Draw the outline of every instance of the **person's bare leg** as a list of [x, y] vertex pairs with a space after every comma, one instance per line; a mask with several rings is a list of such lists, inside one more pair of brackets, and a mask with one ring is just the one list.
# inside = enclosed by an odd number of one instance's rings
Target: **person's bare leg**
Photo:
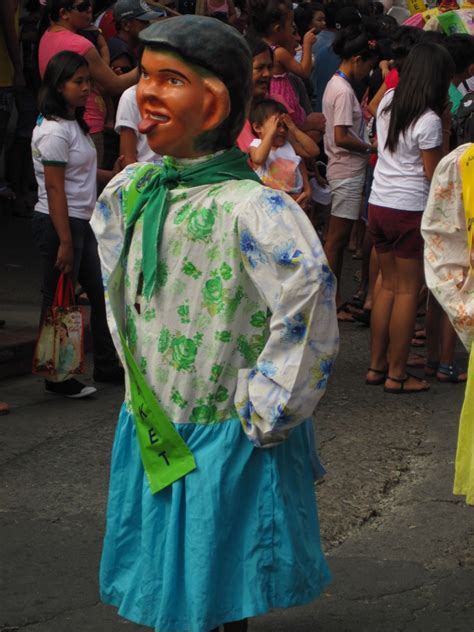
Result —
[[371, 309], [371, 305], [367, 308], [365, 304], [369, 290], [370, 274], [370, 261], [372, 246], [372, 240], [368, 230], [365, 234], [362, 249], [361, 272], [361, 281], [358, 289], [355, 295], [364, 301], [364, 309]]
[[[364, 309], [372, 309], [374, 301], [377, 284], [380, 271], [379, 259], [376, 251], [374, 247], [372, 246], [370, 251], [369, 262], [368, 284], [367, 293], [364, 305]], [[378, 289], [379, 289], [381, 281], [380, 277], [379, 284]]]
[[339, 306], [342, 302], [340, 294], [340, 287], [344, 250], [348, 244], [352, 228], [354, 221], [342, 218], [331, 216], [329, 222], [327, 237], [324, 246], [324, 250], [330, 267], [337, 279], [337, 286], [336, 305]]
[[363, 250], [364, 242], [366, 231], [366, 226], [365, 222], [360, 218], [356, 223], [355, 243], [356, 247], [354, 255], [357, 258], [362, 258], [363, 254]]
[[357, 247], [357, 235], [358, 221], [355, 221], [352, 226], [350, 237], [348, 245], [348, 250], [353, 253], [356, 251]]
[[442, 308], [434, 297], [430, 292], [428, 300], [428, 305], [425, 318], [426, 340], [427, 364], [425, 369], [425, 373], [430, 376], [435, 376], [437, 365], [439, 363], [440, 353], [440, 345], [441, 331], [440, 326], [442, 314]]
[[[443, 311], [441, 318], [441, 328], [440, 351], [440, 364], [446, 367], [450, 367], [454, 365], [454, 356], [457, 339], [457, 335], [446, 313]], [[457, 380], [463, 382], [467, 380], [467, 372], [462, 372], [457, 375]], [[448, 381], [446, 373], [442, 371], [438, 371], [437, 375], [438, 379]]]
[[[419, 259], [408, 259], [395, 257], [396, 277], [395, 295], [389, 327], [390, 347], [389, 368], [388, 377], [385, 384], [387, 388], [397, 389], [401, 387], [400, 383], [389, 378], [403, 379], [407, 378], [406, 369], [411, 339], [413, 334], [416, 318], [419, 291], [423, 282], [423, 262]], [[428, 386], [426, 382], [409, 376], [404, 385], [404, 390], [426, 390]]]
[[[384, 371], [387, 367], [387, 354], [389, 342], [389, 324], [394, 302], [396, 277], [395, 259], [392, 252], [378, 253], [381, 272], [381, 282], [380, 287], [375, 295], [372, 309], [370, 347], [370, 367], [378, 371]], [[379, 373], [369, 370], [367, 374], [367, 380], [374, 380], [381, 376]]]

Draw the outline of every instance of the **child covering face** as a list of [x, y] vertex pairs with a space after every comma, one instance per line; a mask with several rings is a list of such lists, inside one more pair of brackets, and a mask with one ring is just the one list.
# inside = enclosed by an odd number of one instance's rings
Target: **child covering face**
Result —
[[308, 201], [307, 193], [310, 188], [307, 173], [301, 157], [297, 155], [294, 148], [289, 139], [291, 131], [295, 126], [285, 107], [281, 103], [267, 99], [258, 103], [253, 109], [250, 116], [250, 121], [257, 138], [251, 142], [249, 151], [253, 167], [265, 185], [288, 193], [304, 207]]

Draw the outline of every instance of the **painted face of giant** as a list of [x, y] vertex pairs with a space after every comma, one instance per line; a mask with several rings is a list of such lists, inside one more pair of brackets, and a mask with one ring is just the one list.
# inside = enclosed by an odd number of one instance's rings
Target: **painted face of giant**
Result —
[[203, 134], [217, 128], [230, 114], [230, 98], [227, 88], [220, 79], [189, 64], [178, 55], [166, 50], [145, 49], [141, 61], [141, 74], [137, 89], [137, 102], [142, 120], [139, 127], [140, 131], [146, 134], [149, 145], [155, 153], [182, 158], [193, 158], [210, 152], [199, 150], [199, 140]]

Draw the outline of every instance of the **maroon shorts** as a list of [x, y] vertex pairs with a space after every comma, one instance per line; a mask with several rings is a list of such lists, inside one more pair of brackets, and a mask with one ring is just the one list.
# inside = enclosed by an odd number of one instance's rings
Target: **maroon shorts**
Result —
[[368, 229], [377, 252], [382, 253], [393, 252], [394, 256], [407, 259], [423, 259], [423, 250], [424, 244], [420, 229], [423, 212], [411, 211], [405, 211], [369, 204], [369, 218]]

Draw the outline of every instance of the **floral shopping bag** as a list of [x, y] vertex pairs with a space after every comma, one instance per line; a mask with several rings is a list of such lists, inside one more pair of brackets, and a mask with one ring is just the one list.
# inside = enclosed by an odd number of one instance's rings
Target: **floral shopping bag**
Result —
[[51, 381], [63, 381], [73, 376], [83, 373], [84, 363], [84, 348], [83, 315], [80, 307], [74, 304], [74, 291], [71, 279], [62, 273], [59, 278], [53, 304], [48, 310], [41, 326], [34, 353], [32, 372]]

